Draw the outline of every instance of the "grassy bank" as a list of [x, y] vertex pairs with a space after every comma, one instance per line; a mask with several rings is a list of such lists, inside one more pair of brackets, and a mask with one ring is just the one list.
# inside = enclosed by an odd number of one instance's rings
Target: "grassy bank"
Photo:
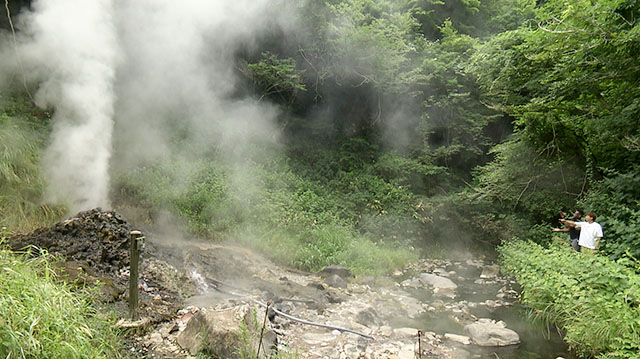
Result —
[[60, 206], [46, 204], [42, 202], [42, 195], [44, 191], [45, 185], [40, 166], [40, 154], [46, 144], [47, 137], [50, 131], [49, 114], [35, 107], [24, 94], [6, 92], [0, 93], [0, 226], [5, 226], [16, 232], [28, 231], [41, 226], [50, 225], [58, 221], [65, 213], [65, 209]]
[[232, 240], [241, 242], [268, 254], [278, 262], [301, 269], [314, 271], [330, 264], [341, 264], [360, 274], [383, 274], [418, 258], [417, 252], [409, 247], [413, 239], [409, 235], [417, 236], [416, 220], [411, 217], [412, 201], [417, 201], [408, 191], [400, 189], [365, 171], [339, 174], [352, 179], [348, 181], [339, 178], [329, 183], [302, 175], [283, 158], [279, 157], [267, 163], [243, 169], [240, 176], [238, 170], [214, 159], [191, 161], [180, 159], [138, 169], [120, 177], [117, 184], [120, 201], [128, 201], [142, 207], [153, 216], [168, 211], [181, 217], [191, 233], [216, 240]]
[[638, 263], [632, 263], [628, 260], [613, 261], [600, 255], [582, 254], [571, 250], [565, 245], [552, 245], [548, 249], [529, 241], [513, 241], [502, 245], [499, 249], [503, 270], [514, 275], [522, 287], [522, 302], [530, 308], [533, 316], [546, 322], [553, 323], [565, 331], [565, 340], [571, 348], [585, 358], [596, 357], [602, 359], [638, 358], [640, 354], [640, 275], [631, 268], [638, 268]]
[[86, 291], [72, 291], [67, 284], [57, 280], [51, 265], [51, 257], [44, 255], [36, 258], [32, 258], [0, 248], [0, 335], [0, 358], [58, 358], [62, 359], [75, 358], [120, 358], [118, 339], [111, 320], [93, 306], [92, 295]]

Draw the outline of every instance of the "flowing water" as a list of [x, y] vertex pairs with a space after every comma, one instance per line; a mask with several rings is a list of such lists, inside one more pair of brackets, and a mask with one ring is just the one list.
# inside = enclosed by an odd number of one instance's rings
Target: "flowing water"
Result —
[[[529, 318], [527, 310], [516, 299], [512, 305], [493, 308], [481, 305], [469, 308], [469, 314], [479, 318], [486, 318], [505, 322], [508, 328], [518, 333], [521, 340], [520, 344], [503, 347], [482, 347], [474, 345], [460, 345], [461, 348], [471, 353], [472, 357], [486, 359], [554, 359], [560, 357], [567, 359], [578, 359], [568, 349], [557, 329], [537, 322]], [[454, 270], [460, 276], [456, 282], [458, 286], [455, 301], [482, 302], [488, 299], [496, 299], [496, 295], [504, 283], [476, 283], [476, 279], [480, 277], [481, 269], [467, 266], [452, 266], [449, 270]], [[464, 335], [463, 325], [452, 319], [450, 313], [443, 311], [429, 312], [410, 324], [427, 329], [441, 335], [448, 333]], [[435, 300], [431, 295], [422, 290], [411, 293], [419, 299], [427, 303], [431, 303]]]

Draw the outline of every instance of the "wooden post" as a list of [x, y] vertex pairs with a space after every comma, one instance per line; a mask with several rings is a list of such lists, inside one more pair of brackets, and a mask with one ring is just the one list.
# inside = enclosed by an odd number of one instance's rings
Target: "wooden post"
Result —
[[131, 320], [134, 321], [139, 320], [138, 286], [139, 254], [139, 242], [143, 239], [141, 231], [130, 231], [130, 269], [129, 292], [129, 309]]
[[[265, 314], [263, 322], [263, 325], [261, 329], [256, 358], [257, 359], [259, 359], [260, 349], [262, 345], [263, 336], [269, 311], [270, 305], [271, 307], [271, 302], [267, 300]], [[266, 347], [265, 350], [266, 352]]]

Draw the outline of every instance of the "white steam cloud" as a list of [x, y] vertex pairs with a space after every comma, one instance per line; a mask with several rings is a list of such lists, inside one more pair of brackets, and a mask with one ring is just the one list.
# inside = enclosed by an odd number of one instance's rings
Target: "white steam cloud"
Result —
[[113, 86], [119, 51], [114, 23], [114, 0], [83, 1], [79, 0], [58, 0], [54, 1], [39, 1], [34, 4], [35, 13], [25, 19], [26, 31], [33, 41], [26, 42], [21, 49], [29, 68], [36, 71], [42, 82], [35, 96], [38, 106], [54, 108], [52, 139], [44, 158], [45, 169], [51, 184], [48, 191], [49, 199], [56, 201], [69, 201], [73, 209], [82, 209], [98, 206], [109, 206], [108, 197], [109, 174], [108, 167], [111, 150], [111, 142], [115, 96]]
[[[50, 184], [48, 193], [50, 200], [68, 203], [74, 211], [100, 206], [109, 207], [110, 167], [114, 162], [136, 164], [146, 160], [163, 158], [169, 154], [168, 140], [177, 130], [183, 131], [193, 145], [213, 147], [233, 162], [242, 161], [245, 149], [256, 139], [275, 141], [278, 132], [272, 121], [277, 114], [274, 108], [237, 95], [234, 56], [241, 46], [250, 47], [254, 38], [268, 25], [276, 22], [285, 28], [287, 15], [283, 8], [275, 9], [278, 1], [260, 0], [187, 0], [178, 2], [98, 0], [38, 0], [32, 4], [32, 10], [21, 17], [20, 51], [30, 82], [40, 84], [35, 95], [38, 106], [53, 108], [53, 132], [43, 161]], [[4, 59], [14, 55], [6, 42], [1, 49]], [[118, 158], [113, 158], [113, 148], [118, 148]]]

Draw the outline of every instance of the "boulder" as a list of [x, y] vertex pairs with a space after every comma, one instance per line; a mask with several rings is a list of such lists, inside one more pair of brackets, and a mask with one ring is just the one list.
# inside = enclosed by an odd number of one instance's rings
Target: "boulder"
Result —
[[444, 336], [447, 339], [451, 341], [467, 345], [471, 344], [471, 340], [469, 337], [465, 336], [448, 333], [445, 333]]
[[482, 346], [506, 346], [521, 343], [518, 334], [514, 331], [506, 328], [506, 324], [502, 321], [496, 322], [493, 320], [483, 318], [472, 324], [467, 325], [464, 327], [464, 331], [471, 339], [476, 344]]
[[[240, 358], [242, 352], [250, 351], [254, 353], [257, 349], [264, 316], [264, 310], [245, 303], [245, 305], [238, 306], [221, 310], [203, 309], [193, 315], [182, 332], [177, 337], [178, 344], [192, 355], [204, 352], [214, 357], [227, 358]], [[264, 331], [260, 353], [261, 358], [268, 358], [276, 345], [276, 335], [271, 329], [268, 321]]]
[[483, 267], [483, 270], [480, 276], [480, 278], [495, 278], [498, 276], [500, 269], [499, 265], [488, 265]]
[[400, 348], [400, 349], [398, 353], [398, 358], [401, 359], [414, 359], [417, 355], [416, 350], [415, 350], [413, 345], [405, 345]]
[[434, 274], [428, 273], [421, 273], [419, 278], [421, 282], [433, 288], [433, 292], [436, 297], [455, 298], [455, 293], [457, 286], [454, 282], [447, 278], [439, 276]]
[[378, 313], [376, 311], [373, 307], [369, 306], [369, 307], [363, 309], [358, 312], [355, 317], [356, 322], [365, 326], [369, 326], [374, 325], [378, 326], [382, 324], [382, 322], [379, 317]]
[[332, 274], [324, 280], [324, 284], [325, 284], [331, 287], [338, 288], [346, 288], [347, 286], [347, 282], [341, 277], [335, 274]]
[[434, 289], [445, 290], [454, 290], [458, 287], [454, 282], [447, 278], [442, 277], [434, 274], [428, 273], [421, 273], [419, 278], [421, 282], [434, 288]]
[[353, 273], [347, 268], [341, 266], [335, 265], [331, 265], [322, 269], [321, 273], [324, 275], [330, 276], [332, 275], [336, 275], [344, 279], [346, 279], [354, 277]]

